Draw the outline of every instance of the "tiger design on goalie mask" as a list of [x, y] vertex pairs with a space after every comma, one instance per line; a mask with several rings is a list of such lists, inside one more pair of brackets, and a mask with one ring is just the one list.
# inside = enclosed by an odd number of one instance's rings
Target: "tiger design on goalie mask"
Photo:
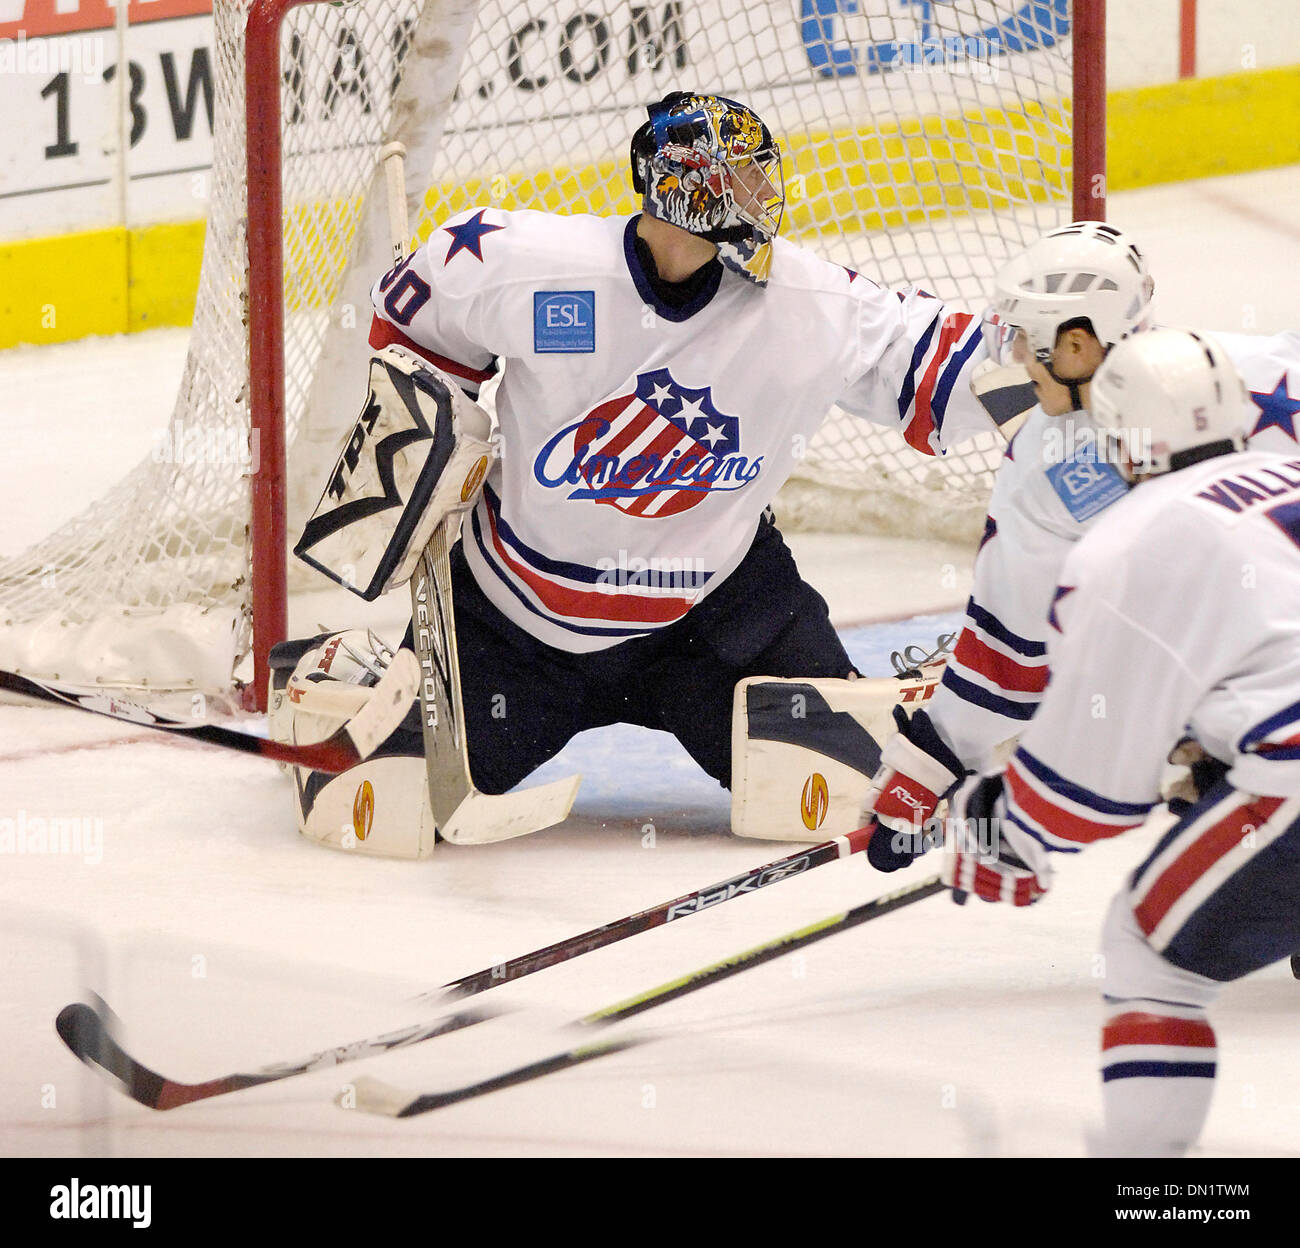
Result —
[[721, 263], [759, 286], [765, 282], [771, 265], [771, 240], [779, 229], [784, 206], [779, 150], [767, 127], [748, 107], [722, 97], [676, 92], [648, 109], [650, 120], [633, 139], [632, 152], [634, 188], [643, 194], [646, 213], [716, 243]]

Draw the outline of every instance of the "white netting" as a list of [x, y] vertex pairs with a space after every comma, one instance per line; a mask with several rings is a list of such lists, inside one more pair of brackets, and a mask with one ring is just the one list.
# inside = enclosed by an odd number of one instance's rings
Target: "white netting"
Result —
[[[557, 10], [539, 0], [482, 0], [426, 198], [421, 237], [450, 213], [471, 204], [604, 213], [636, 210], [627, 170], [627, 142], [649, 102], [671, 89], [689, 88], [741, 97], [764, 117], [783, 143], [788, 204], [783, 233], [889, 285], [912, 281], [979, 312], [989, 278], [1003, 256], [1068, 216], [1070, 68], [1067, 1], [962, 0], [922, 5], [892, 0], [772, 0], [735, 7], [715, 0], [593, 0]], [[243, 35], [249, 0], [216, 0], [213, 196], [191, 348], [169, 436], [152, 457], [84, 514], [23, 555], [0, 564], [0, 664], [49, 675], [168, 688], [226, 688], [249, 643], [249, 526]], [[323, 459], [360, 398], [339, 379], [338, 361], [363, 343], [369, 312], [337, 298], [377, 153], [389, 129], [394, 84], [423, 0], [367, 0], [348, 7], [311, 3], [289, 13], [282, 38], [286, 423], [290, 447], [291, 540], [321, 481]], [[835, 412], [817, 437], [780, 507], [788, 524], [969, 536], [977, 529], [999, 450], [993, 437], [939, 462], [913, 453], [896, 435]]]
[[[782, 233], [887, 284], [915, 283], [980, 313], [992, 274], [1010, 252], [1068, 218], [1071, 162], [1069, 5], [1063, 0], [1027, 6], [994, 0], [919, 5], [890, 0], [748, 4], [586, 0], [580, 11], [552, 11], [508, 0], [483, 0], [426, 204], [433, 221], [474, 203], [583, 212], [636, 211], [627, 168], [627, 142], [650, 100], [681, 87], [738, 97], [755, 108], [782, 141], [788, 205]], [[777, 502], [783, 525], [973, 538], [978, 535], [1002, 440], [989, 434], [941, 461], [915, 453], [898, 435], [836, 411], [813, 440], [799, 472]]]
[[[85, 512], [19, 557], [0, 561], [0, 664], [36, 674], [122, 686], [219, 692], [230, 689], [251, 643], [249, 470], [256, 467], [258, 447], [249, 445], [244, 34], [250, 0], [216, 0], [214, 7], [214, 117], [212, 193], [191, 343], [170, 429], [146, 461]], [[386, 129], [394, 77], [422, 0], [369, 0], [365, 6], [310, 5], [289, 12], [282, 39], [285, 356], [285, 425], [290, 448], [304, 423], [307, 398], [366, 188]]]

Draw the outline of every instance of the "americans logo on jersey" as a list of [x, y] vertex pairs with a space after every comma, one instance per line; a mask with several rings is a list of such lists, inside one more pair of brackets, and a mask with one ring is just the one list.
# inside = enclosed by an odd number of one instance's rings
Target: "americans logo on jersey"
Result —
[[560, 430], [544, 445], [533, 466], [537, 482], [548, 488], [570, 488], [567, 499], [586, 499], [616, 507], [626, 514], [648, 518], [671, 517], [699, 504], [712, 492], [741, 489], [762, 471], [762, 456], [749, 460], [740, 453], [739, 419], [721, 413], [713, 403], [709, 386], [697, 389], [681, 386], [665, 368], [637, 375], [634, 389], [603, 401], [577, 421]]

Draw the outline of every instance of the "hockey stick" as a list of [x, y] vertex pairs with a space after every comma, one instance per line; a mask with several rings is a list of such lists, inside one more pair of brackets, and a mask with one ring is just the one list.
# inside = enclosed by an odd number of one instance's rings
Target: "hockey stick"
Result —
[[[591, 1013], [569, 1025], [574, 1028], [591, 1029], [607, 1026], [631, 1017], [903, 907], [945, 890], [939, 876], [933, 876], [812, 924]], [[384, 1116], [412, 1117], [522, 1083], [657, 1039], [653, 1034], [627, 1036], [603, 1042], [584, 1042], [548, 1057], [479, 1082], [440, 1092], [410, 1093], [368, 1075], [358, 1079], [352, 1084], [355, 1108]]]
[[278, 742], [207, 722], [189, 722], [156, 713], [147, 707], [103, 690], [91, 690], [40, 680], [0, 669], [0, 689], [35, 700], [87, 711], [135, 725], [140, 725], [217, 746], [324, 772], [339, 773], [359, 764], [398, 726], [416, 695], [420, 675], [414, 657], [403, 658], [399, 654], [376, 686], [366, 706], [323, 742], [304, 744]]
[[453, 1000], [472, 996], [487, 990], [701, 911], [867, 849], [875, 824], [775, 860], [751, 870], [487, 968], [459, 978], [418, 999], [428, 1001]]
[[[865, 828], [773, 861], [758, 868], [461, 978], [415, 1000], [436, 1003], [463, 999], [717, 905], [865, 849], [873, 828]], [[259, 1075], [227, 1076], [197, 1084], [184, 1084], [153, 1072], [126, 1053], [112, 1037], [108, 1007], [100, 1000], [98, 1012], [79, 1002], [63, 1008], [55, 1025], [59, 1035], [78, 1058], [114, 1077], [130, 1097], [151, 1108], [163, 1109], [236, 1091], [270, 1080], [258, 1076], [273, 1072], [276, 1079], [371, 1055], [393, 1046], [385, 1036], [367, 1038], [323, 1051], [332, 1060], [322, 1063], [322, 1054], [265, 1068]], [[436, 1020], [394, 1033], [404, 1047], [459, 1029]], [[171, 1090], [164, 1105], [154, 1090], [161, 1085]], [[477, 1022], [487, 1015], [479, 1014], [470, 1021]]]
[[405, 1047], [485, 1021], [497, 1012], [479, 1008], [311, 1054], [294, 1062], [273, 1064], [248, 1073], [237, 1072], [196, 1084], [186, 1083], [168, 1078], [143, 1065], [124, 1050], [114, 1036], [117, 1020], [104, 1002], [96, 996], [94, 1006], [79, 1002], [63, 1007], [56, 1019], [56, 1032], [75, 1056], [87, 1065], [110, 1076], [127, 1096], [145, 1107], [162, 1111]]
[[411, 584], [413, 615], [413, 642], [422, 678], [420, 686], [423, 735], [431, 811], [440, 837], [454, 844], [486, 844], [530, 834], [563, 821], [571, 809], [581, 778], [576, 776], [504, 794], [489, 795], [479, 792], [470, 778], [456, 643], [449, 554], [452, 519], [440, 524], [418, 562]]
[[[453, 513], [439, 524], [418, 562], [410, 583], [413, 621], [413, 644], [421, 672], [420, 703], [431, 812], [439, 835], [450, 843], [474, 844], [491, 843], [532, 833], [563, 821], [568, 816], [581, 779], [576, 776], [507, 794], [489, 795], [477, 791], [470, 774], [464, 726], [465, 720], [459, 673], [449, 555], [461, 518]], [[394, 264], [405, 260], [410, 234], [406, 202], [403, 144], [394, 141], [381, 148], [380, 159], [384, 167]]]

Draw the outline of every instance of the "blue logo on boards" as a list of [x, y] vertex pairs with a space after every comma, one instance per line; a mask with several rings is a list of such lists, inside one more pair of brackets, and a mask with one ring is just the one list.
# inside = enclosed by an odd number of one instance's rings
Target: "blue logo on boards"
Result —
[[[958, 7], [955, 0], [893, 0], [888, 8], [901, 19], [897, 30], [912, 37], [875, 43], [872, 38], [872, 19], [880, 14], [867, 11], [863, 0], [800, 0], [799, 13], [802, 39], [810, 66], [823, 77], [924, 70], [931, 66], [964, 68], [966, 62], [988, 63], [992, 57], [1050, 48], [1069, 35], [1071, 26], [1069, 0], [1024, 0], [1013, 7], [1009, 1], [982, 15], [968, 13], [969, 8], [993, 9], [992, 5]], [[997, 24], [986, 24], [991, 16]]]
[[595, 351], [594, 291], [535, 291], [534, 296], [534, 350], [537, 354], [560, 353], [591, 353]]
[[1113, 465], [1095, 460], [1095, 455], [1090, 454], [1060, 463], [1047, 470], [1047, 478], [1075, 521], [1083, 523], [1126, 494], [1129, 488]]

